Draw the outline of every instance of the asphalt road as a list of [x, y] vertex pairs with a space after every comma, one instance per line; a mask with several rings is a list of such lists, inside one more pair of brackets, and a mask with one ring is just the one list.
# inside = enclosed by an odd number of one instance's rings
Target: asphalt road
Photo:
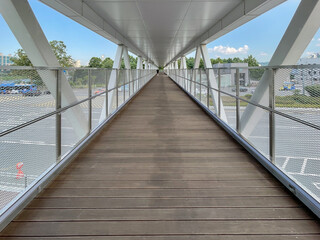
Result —
[[[0, 150], [1, 154], [0, 171], [0, 190], [12, 192], [18, 192], [33, 181], [33, 180], [56, 162], [55, 133], [55, 117], [50, 117], [46, 119], [0, 138]], [[311, 128], [282, 117], [276, 117], [276, 165], [285, 172], [297, 181], [304, 185], [306, 189], [320, 200], [320, 132]], [[52, 111], [55, 109], [55, 101], [51, 95], [43, 95], [36, 97], [24, 97], [20, 95], [0, 95], [0, 132], [8, 129]], [[257, 149], [267, 156], [269, 151], [269, 121], [268, 114], [266, 112], [248, 139]], [[66, 118], [65, 114], [62, 114], [62, 155], [71, 150], [81, 137], [77, 136], [71, 124]], [[313, 111], [308, 109], [290, 110], [278, 109], [294, 116], [314, 123], [320, 125], [319, 111]], [[95, 128], [98, 124], [104, 99], [104, 95], [92, 101], [92, 124]], [[236, 116], [234, 107], [226, 107], [226, 112], [229, 124], [235, 129]], [[25, 177], [20, 179], [16, 179], [17, 170], [15, 165], [19, 162], [23, 162], [24, 166], [22, 167]], [[75, 93], [79, 100], [87, 98], [87, 90], [76, 90]], [[85, 103], [80, 106], [88, 117], [88, 103]], [[119, 92], [119, 104], [122, 104], [123, 92]]]

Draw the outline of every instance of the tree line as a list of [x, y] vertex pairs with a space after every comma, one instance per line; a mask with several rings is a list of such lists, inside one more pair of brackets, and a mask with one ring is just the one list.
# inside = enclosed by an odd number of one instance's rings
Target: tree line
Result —
[[[67, 52], [67, 48], [63, 41], [54, 40], [49, 42], [50, 45], [59, 62], [62, 67], [70, 67], [74, 66], [75, 61]], [[211, 59], [211, 64], [224, 63], [248, 63], [248, 67], [254, 67], [259, 66], [258, 62], [251, 54], [247, 58], [241, 59], [239, 57], [231, 58], [224, 59], [219, 57], [215, 59]], [[27, 55], [23, 49], [18, 49], [14, 56], [11, 59], [11, 60], [15, 66], [33, 66]], [[104, 59], [97, 57], [92, 57], [89, 62], [87, 67], [98, 68], [113, 68], [113, 60], [108, 57]], [[136, 70], [137, 64], [137, 57], [132, 57], [134, 56], [129, 55], [131, 68]], [[195, 57], [191, 57], [186, 59], [187, 67], [189, 69], [193, 69], [194, 65]], [[204, 68], [204, 63], [201, 58], [199, 68]], [[124, 69], [125, 67], [124, 61], [122, 58], [121, 68]], [[180, 68], [180, 59], [178, 62]]]

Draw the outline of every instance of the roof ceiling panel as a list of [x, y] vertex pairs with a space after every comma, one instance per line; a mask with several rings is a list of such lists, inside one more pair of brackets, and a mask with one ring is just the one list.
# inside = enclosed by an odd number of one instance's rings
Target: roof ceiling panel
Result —
[[110, 40], [118, 44], [126, 44], [130, 50], [137, 55], [140, 55], [153, 61], [158, 65], [165, 65], [178, 57], [191, 51], [196, 45], [209, 42], [217, 38], [281, 3], [286, 0], [81, 0], [39, 0]]

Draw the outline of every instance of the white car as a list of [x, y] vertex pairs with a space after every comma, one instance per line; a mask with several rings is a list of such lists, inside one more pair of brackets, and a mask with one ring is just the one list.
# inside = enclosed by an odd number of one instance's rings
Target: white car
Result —
[[11, 94], [19, 94], [19, 90], [13, 89], [15, 90], [11, 90]]

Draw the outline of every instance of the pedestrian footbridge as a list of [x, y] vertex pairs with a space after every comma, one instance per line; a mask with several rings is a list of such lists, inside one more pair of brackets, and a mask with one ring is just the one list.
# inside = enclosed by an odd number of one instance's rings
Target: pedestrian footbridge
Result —
[[[44, 4], [118, 45], [112, 68], [74, 67], [61, 66], [27, 0], [0, 0], [0, 14], [27, 55], [30, 66], [0, 66], [0, 231], [0, 239], [96, 239], [119, 240], [289, 240], [297, 239], [304, 240], [320, 239], [320, 112], [320, 65], [296, 65], [320, 27], [320, 0], [301, 0], [268, 65], [251, 67], [244, 63], [212, 65], [208, 44], [279, 5], [286, 0], [230, 0], [226, 1], [206, 0], [132, 0], [120, 1], [98, 0], [39, 0]], [[136, 63], [131, 66], [129, 52], [136, 56]], [[194, 52], [194, 63], [188, 61]]]
[[319, 239], [320, 228], [315, 216], [299, 201], [246, 150], [227, 133], [200, 107], [166, 75], [162, 74], [155, 77], [101, 131], [87, 147], [33, 200], [26, 207], [1, 233], [2, 239], [153, 239]]

